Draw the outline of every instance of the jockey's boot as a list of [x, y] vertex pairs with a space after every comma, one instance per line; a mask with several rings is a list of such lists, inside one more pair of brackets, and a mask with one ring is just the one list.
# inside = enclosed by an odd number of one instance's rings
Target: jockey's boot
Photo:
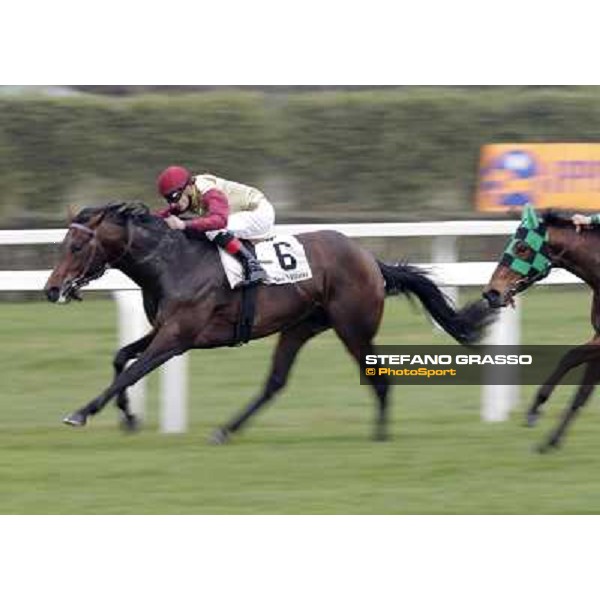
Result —
[[242, 264], [244, 270], [245, 280], [240, 283], [239, 287], [247, 287], [260, 284], [266, 281], [267, 277], [267, 273], [253, 254], [242, 244], [241, 245], [240, 250], [234, 255]]
[[242, 243], [239, 239], [234, 236], [230, 231], [220, 233], [213, 241], [227, 251], [227, 252], [240, 261], [243, 267], [245, 280], [240, 283], [238, 287], [246, 287], [256, 285], [266, 281], [267, 274], [259, 262], [254, 256]]

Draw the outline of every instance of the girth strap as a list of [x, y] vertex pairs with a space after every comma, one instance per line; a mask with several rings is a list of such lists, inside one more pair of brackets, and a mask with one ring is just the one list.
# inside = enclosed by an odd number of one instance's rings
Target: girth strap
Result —
[[[259, 286], [256, 285], [242, 288], [242, 295], [239, 316], [234, 331], [234, 338], [230, 346], [235, 347], [247, 344], [250, 340], [252, 336], [253, 326], [255, 316], [257, 291]], [[255, 256], [255, 249], [249, 242], [241, 242], [252, 252]]]
[[230, 346], [240, 346], [248, 343], [252, 336], [253, 326], [256, 308], [256, 301], [258, 286], [243, 287], [240, 311], [237, 323], [236, 323], [233, 342]]

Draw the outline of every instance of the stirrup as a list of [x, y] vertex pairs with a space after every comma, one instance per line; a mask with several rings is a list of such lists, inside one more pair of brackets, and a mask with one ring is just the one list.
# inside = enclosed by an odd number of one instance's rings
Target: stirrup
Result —
[[268, 276], [265, 270], [259, 265], [259, 268], [245, 270], [244, 275], [244, 280], [235, 286], [237, 288], [251, 287], [263, 283], [267, 280]]

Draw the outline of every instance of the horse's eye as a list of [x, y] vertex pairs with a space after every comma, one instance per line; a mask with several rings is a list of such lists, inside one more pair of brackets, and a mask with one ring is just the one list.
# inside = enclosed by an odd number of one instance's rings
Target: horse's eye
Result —
[[515, 245], [514, 249], [516, 253], [521, 254], [525, 254], [530, 250], [528, 246], [522, 241], [518, 241]]
[[70, 249], [73, 254], [75, 254], [79, 253], [83, 249], [83, 245], [77, 245], [73, 244]]

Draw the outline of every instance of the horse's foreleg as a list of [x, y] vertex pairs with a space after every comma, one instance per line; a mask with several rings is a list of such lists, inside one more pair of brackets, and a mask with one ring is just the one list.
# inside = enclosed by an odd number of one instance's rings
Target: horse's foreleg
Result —
[[112, 397], [121, 393], [128, 387], [134, 384], [149, 373], [175, 356], [184, 353], [189, 347], [180, 340], [178, 336], [166, 330], [161, 330], [154, 338], [146, 349], [140, 356], [137, 361], [118, 375], [110, 386], [94, 400], [64, 419], [64, 423], [75, 426], [81, 426], [85, 425], [88, 417], [102, 410]]
[[600, 346], [598, 345], [600, 338], [595, 338], [586, 344], [573, 349], [565, 354], [554, 371], [539, 389], [533, 403], [527, 413], [527, 425], [534, 426], [537, 422], [540, 415], [540, 409], [548, 400], [557, 385], [568, 372], [586, 362], [590, 362], [600, 357]]
[[[156, 334], [154, 331], [149, 334], [134, 342], [120, 349], [115, 356], [113, 361], [113, 365], [115, 372], [115, 381], [124, 370], [128, 362], [137, 358], [149, 346]], [[138, 425], [138, 420], [134, 414], [130, 412], [130, 404], [126, 389], [124, 389], [118, 394], [116, 402], [117, 406], [121, 411], [123, 415], [122, 423], [124, 428], [129, 431], [133, 431], [137, 429]]]
[[309, 340], [328, 328], [328, 326], [307, 321], [281, 334], [273, 358], [272, 367], [262, 394], [239, 414], [224, 426], [216, 430], [209, 439], [212, 444], [223, 444], [227, 442], [232, 434], [239, 431], [251, 417], [270, 401], [280, 391], [285, 387], [290, 371], [299, 351]]
[[558, 448], [565, 433], [568, 427], [581, 408], [586, 404], [595, 389], [595, 385], [600, 377], [600, 362], [587, 364], [582, 382], [575, 395], [571, 404], [564, 413], [560, 423], [556, 430], [551, 434], [546, 442], [539, 447], [539, 452], [545, 452], [551, 449]]

